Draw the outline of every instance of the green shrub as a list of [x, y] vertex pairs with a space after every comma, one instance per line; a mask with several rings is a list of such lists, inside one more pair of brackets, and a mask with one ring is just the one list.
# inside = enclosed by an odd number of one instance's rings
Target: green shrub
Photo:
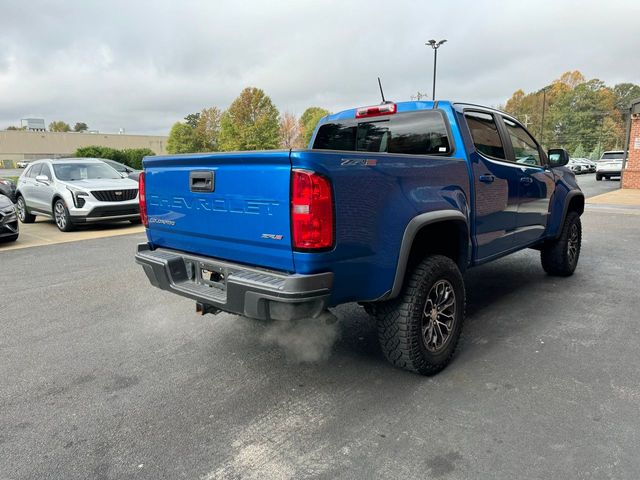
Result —
[[124, 164], [138, 170], [142, 170], [142, 161], [145, 156], [151, 156], [156, 154], [148, 148], [125, 149], [121, 150], [95, 145], [93, 146], [82, 147], [76, 150], [75, 155], [77, 157], [96, 158], [104, 158], [113, 160]]

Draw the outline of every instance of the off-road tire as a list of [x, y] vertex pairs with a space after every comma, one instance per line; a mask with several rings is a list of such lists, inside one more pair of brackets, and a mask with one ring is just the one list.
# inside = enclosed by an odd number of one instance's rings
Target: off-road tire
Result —
[[16, 200], [16, 206], [18, 214], [18, 217], [21, 223], [28, 224], [34, 223], [36, 219], [36, 216], [29, 213], [26, 203], [21, 195], [19, 195]]
[[56, 225], [60, 231], [64, 232], [68, 232], [74, 230], [74, 226], [71, 221], [70, 215], [65, 203], [62, 199], [58, 198], [54, 203], [53, 208], [53, 214]]
[[[462, 329], [465, 304], [465, 291], [463, 277], [455, 262], [445, 256], [431, 255], [425, 257], [406, 277], [402, 292], [397, 298], [383, 303], [376, 304], [375, 311], [377, 321], [379, 341], [383, 352], [388, 361], [395, 366], [423, 375], [434, 375], [446, 367], [453, 357]], [[443, 280], [453, 287], [455, 310], [448, 340], [444, 342], [440, 351], [434, 352], [427, 349], [423, 331], [423, 317], [428, 296], [434, 286]]]
[[[546, 273], [553, 276], [569, 276], [573, 274], [577, 266], [581, 248], [581, 239], [582, 233], [580, 215], [574, 211], [568, 212], [560, 235], [557, 239], [548, 242], [543, 245], [541, 249], [541, 260], [542, 266]], [[575, 240], [575, 236], [577, 233], [577, 243], [574, 244]], [[572, 255], [571, 246], [574, 250]]]

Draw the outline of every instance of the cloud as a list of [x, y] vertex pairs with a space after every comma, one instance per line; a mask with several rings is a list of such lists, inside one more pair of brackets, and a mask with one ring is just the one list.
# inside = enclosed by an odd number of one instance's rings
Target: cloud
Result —
[[626, 81], [640, 83], [640, 61], [635, 21], [640, 15], [640, 2], [609, 0], [605, 6], [597, 1], [459, 1], [455, 2], [362, 0], [353, 2], [300, 0], [275, 2], [237, 1], [130, 2], [118, 0], [108, 2], [52, 1], [6, 2], [0, 22], [0, 128], [27, 116], [42, 116], [47, 120], [85, 121], [93, 128], [108, 132], [123, 127], [129, 132], [166, 134], [172, 123], [189, 113], [214, 104], [225, 109], [245, 85], [263, 88], [280, 109], [300, 113], [309, 105], [320, 105], [333, 111], [379, 101], [376, 78], [381, 75], [388, 99], [404, 100], [417, 91], [430, 92], [433, 54], [423, 44], [430, 38], [448, 38], [438, 55], [438, 97], [496, 105], [505, 101], [515, 89], [538, 89], [567, 70], [579, 69], [588, 77], [598, 77], [610, 84]]

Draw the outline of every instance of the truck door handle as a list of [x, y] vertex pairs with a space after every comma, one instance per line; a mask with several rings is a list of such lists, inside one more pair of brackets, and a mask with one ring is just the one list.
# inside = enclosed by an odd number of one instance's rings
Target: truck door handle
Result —
[[520, 183], [527, 185], [529, 185], [533, 183], [533, 179], [530, 177], [526, 176], [520, 178]]
[[495, 178], [495, 176], [490, 174], [484, 174], [486, 175], [482, 175], [479, 177], [479, 181], [485, 183], [490, 183], [494, 182]]

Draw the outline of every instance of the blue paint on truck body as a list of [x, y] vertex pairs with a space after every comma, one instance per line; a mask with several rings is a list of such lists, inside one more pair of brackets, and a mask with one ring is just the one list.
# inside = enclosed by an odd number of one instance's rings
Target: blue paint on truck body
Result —
[[[508, 115], [485, 107], [447, 102], [398, 102], [396, 115], [432, 110], [442, 113], [449, 134], [450, 152], [445, 155], [425, 155], [313, 149], [315, 136], [323, 125], [343, 121], [355, 121], [356, 108], [327, 116], [320, 121], [308, 149], [157, 156], [144, 158], [148, 221], [147, 235], [151, 249], [161, 247], [291, 274], [333, 273], [330, 306], [355, 301], [364, 302], [390, 298], [402, 281], [399, 264], [407, 261], [402, 250], [413, 225], [430, 213], [445, 212], [462, 224], [466, 243], [462, 269], [494, 259], [520, 249], [540, 244], [558, 235], [570, 200], [582, 197], [572, 174], [565, 168], [548, 168], [544, 152], [540, 149], [541, 165], [517, 164], [505, 125], [500, 123], [499, 132], [504, 142], [505, 159], [492, 158], [478, 151], [473, 140], [467, 118], [468, 112], [493, 117], [497, 122], [517, 122]], [[291, 238], [290, 200], [292, 168], [318, 172], [330, 180], [334, 198], [335, 243], [331, 250], [317, 253], [294, 251]], [[189, 191], [189, 174], [194, 171], [212, 171], [215, 179], [215, 191], [203, 193]]]

